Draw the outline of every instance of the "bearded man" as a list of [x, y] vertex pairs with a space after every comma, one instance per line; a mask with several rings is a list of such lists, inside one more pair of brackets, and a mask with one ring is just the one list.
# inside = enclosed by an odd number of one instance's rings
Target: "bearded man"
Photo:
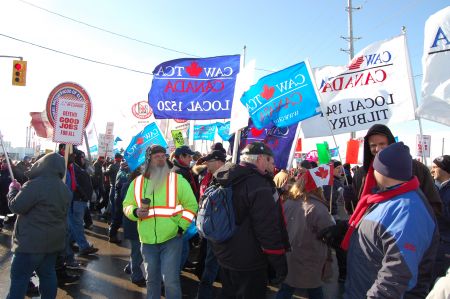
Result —
[[124, 214], [131, 220], [138, 222], [138, 233], [142, 245], [141, 249], [147, 274], [147, 298], [157, 299], [161, 298], [161, 278], [164, 282], [165, 298], [181, 298], [181, 289], [179, 275], [179, 267], [182, 249], [182, 235], [194, 218], [198, 208], [197, 202], [189, 183], [180, 175], [170, 171], [172, 164], [166, 159], [166, 149], [159, 145], [154, 145], [146, 149], [146, 159], [144, 173], [133, 180], [128, 189], [123, 205]]

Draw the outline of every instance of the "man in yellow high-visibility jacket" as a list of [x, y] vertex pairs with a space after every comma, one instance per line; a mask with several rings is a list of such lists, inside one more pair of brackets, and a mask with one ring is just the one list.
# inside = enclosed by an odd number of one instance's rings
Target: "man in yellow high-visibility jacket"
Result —
[[154, 145], [146, 150], [146, 162], [143, 175], [137, 177], [130, 185], [123, 203], [124, 214], [131, 220], [138, 221], [138, 233], [142, 245], [141, 249], [147, 273], [147, 298], [157, 299], [161, 298], [161, 277], [164, 281], [165, 297], [169, 299], [176, 298], [181, 298], [181, 290], [179, 274], [179, 268], [182, 246], [182, 234], [194, 219], [198, 206], [196, 199], [189, 184], [182, 176], [170, 171], [170, 164], [166, 157], [166, 151], [162, 146]]

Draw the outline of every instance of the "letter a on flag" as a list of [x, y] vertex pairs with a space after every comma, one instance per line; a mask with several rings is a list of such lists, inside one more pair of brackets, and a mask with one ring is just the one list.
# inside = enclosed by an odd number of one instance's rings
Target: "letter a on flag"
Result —
[[450, 46], [450, 5], [434, 14], [426, 21], [424, 39], [424, 51], [422, 59], [423, 72], [422, 89], [422, 101], [420, 106], [417, 111], [417, 116], [450, 126]]

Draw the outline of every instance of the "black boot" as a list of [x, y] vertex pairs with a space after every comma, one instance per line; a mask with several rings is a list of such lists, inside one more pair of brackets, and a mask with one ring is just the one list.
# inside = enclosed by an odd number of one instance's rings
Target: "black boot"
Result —
[[57, 281], [59, 285], [67, 284], [76, 282], [77, 281], [81, 278], [80, 277], [79, 275], [73, 275], [68, 273], [65, 267], [61, 269], [59, 269], [56, 271], [57, 277]]

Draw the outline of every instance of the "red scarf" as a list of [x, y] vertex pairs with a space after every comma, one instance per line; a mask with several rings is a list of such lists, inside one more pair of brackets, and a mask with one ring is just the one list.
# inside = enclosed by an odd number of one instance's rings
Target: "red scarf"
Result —
[[70, 164], [69, 163], [68, 168], [70, 174], [71, 182], [71, 191], [75, 191], [76, 189], [76, 184], [74, 168], [72, 164]]
[[202, 180], [200, 184], [199, 196], [201, 197], [204, 193], [207, 188], [212, 180], [213, 177], [211, 173], [209, 172], [207, 172], [207, 173]]
[[372, 191], [376, 186], [376, 181], [374, 175], [374, 168], [370, 165], [366, 178], [361, 197], [356, 207], [354, 212], [349, 220], [349, 227], [343, 240], [341, 244], [341, 249], [348, 250], [351, 235], [354, 231], [361, 220], [364, 216], [368, 208], [373, 204], [382, 202], [390, 199], [396, 196], [419, 188], [419, 182], [416, 176], [415, 176], [410, 180], [398, 186], [397, 188], [373, 194]]

